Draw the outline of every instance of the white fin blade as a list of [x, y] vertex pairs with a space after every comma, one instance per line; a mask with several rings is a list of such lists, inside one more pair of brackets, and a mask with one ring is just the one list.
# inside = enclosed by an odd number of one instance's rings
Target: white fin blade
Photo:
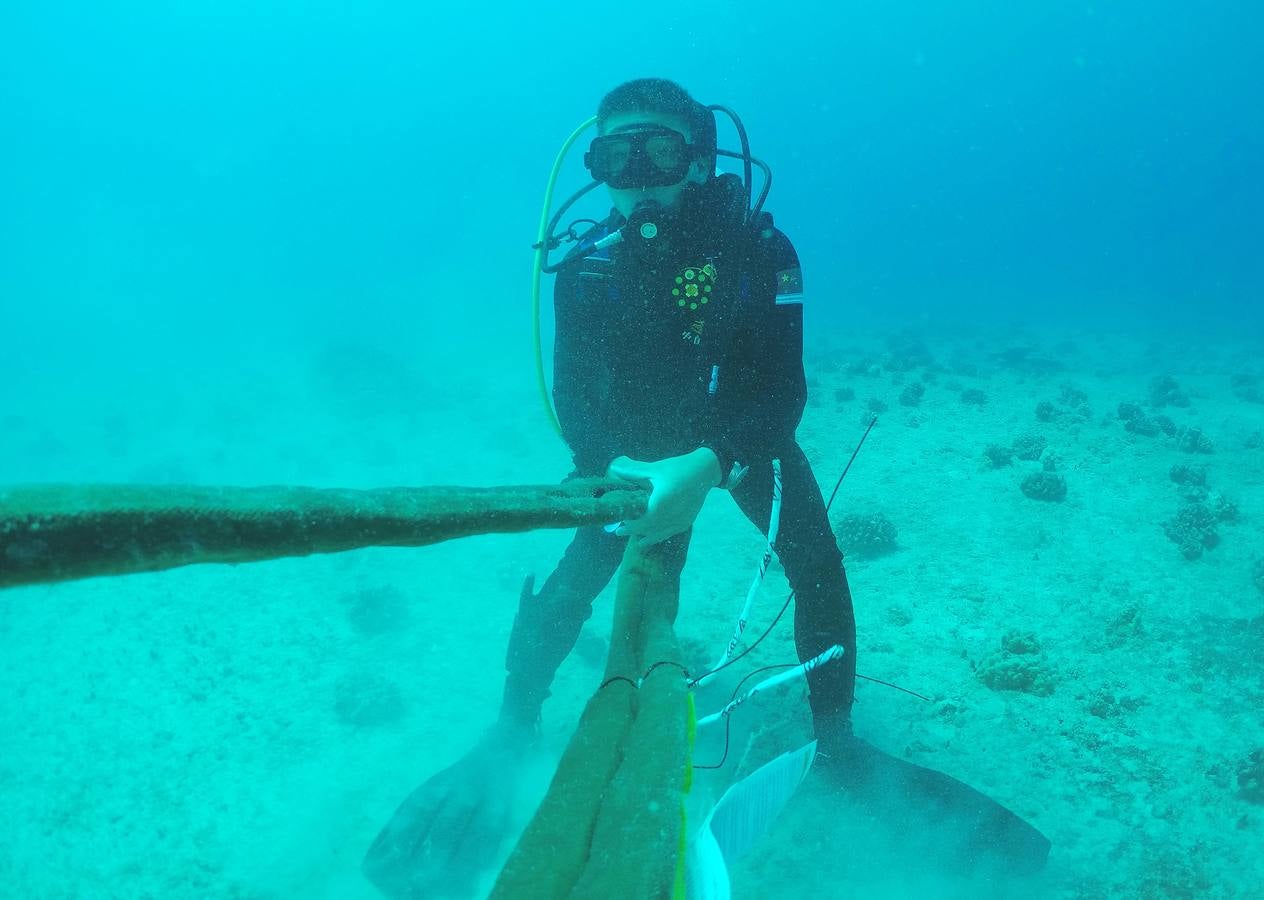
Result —
[[712, 836], [727, 866], [731, 866], [765, 834], [805, 777], [815, 757], [816, 745], [814, 741], [796, 750], [780, 755], [729, 788], [720, 799], [695, 843], [699, 843], [706, 832]]

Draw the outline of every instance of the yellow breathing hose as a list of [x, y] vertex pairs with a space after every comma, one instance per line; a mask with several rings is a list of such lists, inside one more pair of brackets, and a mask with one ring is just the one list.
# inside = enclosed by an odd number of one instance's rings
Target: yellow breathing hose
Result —
[[548, 253], [548, 227], [554, 189], [564, 160], [570, 148], [583, 132], [595, 123], [596, 115], [585, 121], [570, 135], [561, 148], [556, 158], [549, 177], [537, 237], [537, 246], [533, 268], [532, 299], [533, 333], [537, 383], [541, 399], [550, 422], [557, 435], [562, 438], [562, 430], [550, 398], [544, 368], [541, 331], [541, 283], [543, 266]]

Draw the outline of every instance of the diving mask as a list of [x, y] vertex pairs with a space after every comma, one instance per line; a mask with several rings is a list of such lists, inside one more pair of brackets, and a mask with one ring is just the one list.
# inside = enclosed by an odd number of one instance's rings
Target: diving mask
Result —
[[613, 133], [595, 138], [584, 158], [584, 163], [594, 179], [616, 189], [628, 189], [676, 185], [683, 180], [696, 156], [695, 147], [688, 143], [681, 133], [667, 128], [653, 127], [634, 131]]

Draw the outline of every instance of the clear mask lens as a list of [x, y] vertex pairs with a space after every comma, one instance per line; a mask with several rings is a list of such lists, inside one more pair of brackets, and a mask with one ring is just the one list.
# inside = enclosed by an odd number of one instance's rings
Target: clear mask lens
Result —
[[593, 178], [617, 189], [672, 185], [680, 182], [684, 177], [692, 160], [691, 147], [680, 133], [667, 129], [652, 130], [605, 135], [594, 139], [585, 158], [585, 163]]

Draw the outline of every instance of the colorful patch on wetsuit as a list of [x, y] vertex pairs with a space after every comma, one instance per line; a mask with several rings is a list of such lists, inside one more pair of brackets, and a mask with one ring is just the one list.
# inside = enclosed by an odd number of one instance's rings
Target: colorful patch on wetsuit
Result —
[[689, 325], [681, 333], [682, 340], [695, 345], [700, 345], [705, 324], [704, 314], [715, 298], [714, 289], [717, 273], [714, 264], [708, 263], [704, 265], [694, 265], [685, 267], [676, 274], [670, 294], [672, 301], [677, 310], [688, 317]]
[[779, 271], [776, 276], [777, 280], [776, 301], [777, 305], [784, 305], [803, 304], [803, 285], [801, 268], [797, 266]]

